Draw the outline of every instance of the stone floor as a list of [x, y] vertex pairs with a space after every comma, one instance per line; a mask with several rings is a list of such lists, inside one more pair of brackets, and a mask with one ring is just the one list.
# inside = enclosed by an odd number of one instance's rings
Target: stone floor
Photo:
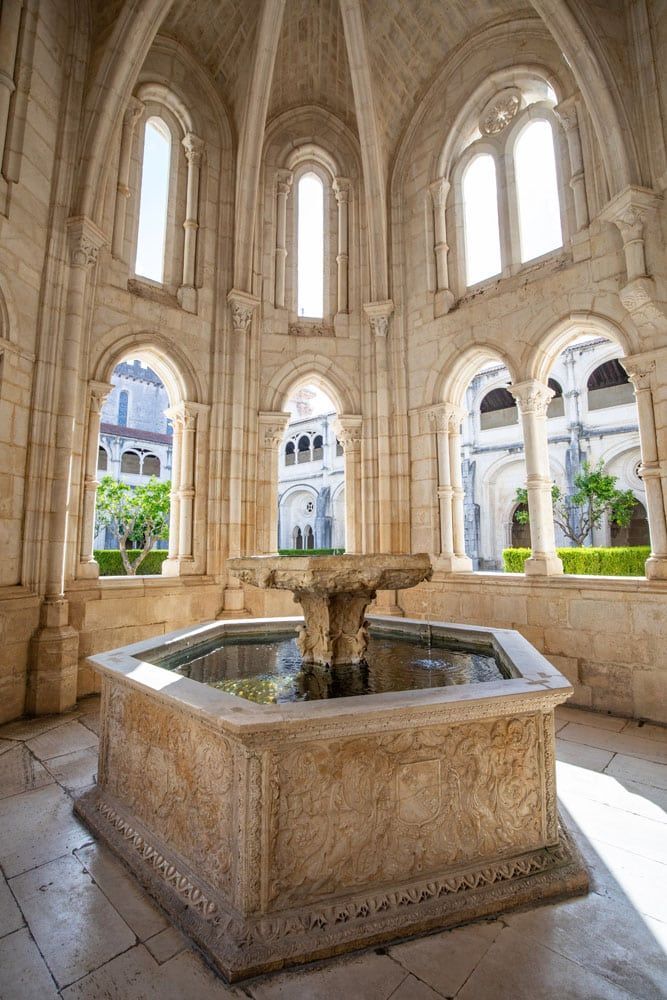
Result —
[[0, 730], [0, 1000], [103, 1000], [166, 1000], [224, 998], [271, 1000], [428, 1000], [455, 997], [464, 1000], [499, 1000], [667, 998], [667, 729], [566, 708], [557, 712], [559, 797], [592, 872], [593, 892], [586, 898], [514, 914], [503, 918], [227, 988], [117, 863], [72, 815], [72, 797], [95, 781], [98, 704], [95, 698], [83, 701], [71, 715], [11, 723]]

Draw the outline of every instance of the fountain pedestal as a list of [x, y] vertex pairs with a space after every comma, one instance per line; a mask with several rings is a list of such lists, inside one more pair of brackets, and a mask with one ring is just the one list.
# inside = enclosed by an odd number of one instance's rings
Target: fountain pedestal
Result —
[[243, 582], [265, 589], [286, 589], [293, 592], [294, 598], [303, 608], [305, 624], [299, 628], [298, 643], [304, 664], [336, 665], [360, 663], [364, 658], [368, 642], [365, 615], [367, 607], [375, 598], [378, 590], [398, 590], [410, 588], [431, 577], [432, 571], [429, 555], [371, 554], [367, 555], [312, 556], [296, 557], [264, 556], [229, 559], [228, 566], [231, 572]]

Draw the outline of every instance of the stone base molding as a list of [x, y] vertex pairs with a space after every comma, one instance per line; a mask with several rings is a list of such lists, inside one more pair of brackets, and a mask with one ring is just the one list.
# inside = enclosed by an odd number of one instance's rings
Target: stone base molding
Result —
[[246, 914], [233, 910], [213, 888], [190, 870], [186, 863], [135, 820], [126, 816], [117, 802], [96, 788], [76, 800], [75, 811], [93, 832], [109, 846], [173, 920], [201, 948], [215, 967], [231, 982], [294, 965], [392, 941], [400, 937], [441, 930], [517, 908], [585, 894], [589, 887], [588, 874], [571, 836], [560, 821], [558, 844], [445, 874], [405, 882], [382, 891], [340, 895], [333, 901], [264, 914]]

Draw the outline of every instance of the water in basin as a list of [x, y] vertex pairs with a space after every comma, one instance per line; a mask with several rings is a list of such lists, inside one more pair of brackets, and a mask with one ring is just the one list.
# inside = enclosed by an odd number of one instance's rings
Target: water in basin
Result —
[[273, 633], [269, 636], [258, 635], [211, 639], [171, 653], [158, 652], [145, 658], [160, 666], [217, 689], [257, 703], [268, 704], [353, 696], [504, 680], [508, 674], [490, 648], [483, 650], [463, 650], [445, 639], [434, 637], [430, 642], [401, 636], [371, 635], [366, 662], [358, 665], [340, 665], [333, 668], [304, 667], [293, 633], [278, 635]]

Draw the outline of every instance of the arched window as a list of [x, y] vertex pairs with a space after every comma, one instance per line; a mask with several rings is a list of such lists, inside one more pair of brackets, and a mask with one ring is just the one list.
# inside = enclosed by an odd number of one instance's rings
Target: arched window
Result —
[[303, 435], [299, 438], [298, 445], [298, 463], [303, 463], [311, 461], [311, 454], [310, 447], [311, 449], [310, 437]]
[[344, 455], [344, 451], [343, 446], [339, 440], [337, 438], [336, 443], [336, 457], [340, 457]]
[[98, 452], [98, 460], [97, 467], [99, 471], [106, 471], [108, 468], [108, 455], [106, 449], [102, 447], [99, 447]]
[[118, 417], [117, 419], [118, 425], [123, 427], [127, 426], [128, 414], [128, 403], [129, 395], [127, 391], [121, 391], [119, 395], [118, 412]]
[[465, 170], [462, 181], [466, 273], [466, 282], [468, 287], [501, 272], [501, 261], [496, 174], [494, 159], [491, 155], [482, 153], [474, 157]]
[[588, 396], [588, 410], [595, 410], [634, 402], [634, 392], [626, 372], [617, 359], [612, 359], [598, 366], [589, 377], [587, 382]]
[[315, 545], [314, 535], [312, 527], [308, 524], [305, 529], [305, 549], [314, 549]]
[[153, 476], [160, 477], [161, 467], [160, 459], [156, 455], [149, 454], [144, 457], [142, 467], [142, 474], [146, 476]]
[[293, 440], [287, 443], [285, 450], [285, 465], [291, 465], [295, 464], [296, 459], [295, 452], [295, 446]]
[[564, 415], [564, 404], [562, 388], [556, 380], [548, 378], [548, 386], [554, 391], [554, 395], [549, 404], [547, 412], [547, 418], [559, 417]]
[[121, 458], [121, 473], [134, 474], [140, 474], [140, 459], [138, 453], [131, 451], [126, 451]]
[[298, 550], [301, 550], [303, 547], [303, 540], [302, 533], [300, 527], [296, 526], [293, 531], [293, 547]]
[[171, 156], [171, 133], [165, 122], [155, 116], [147, 120], [145, 127], [136, 260], [135, 274], [162, 283], [164, 279], [164, 269]]
[[323, 459], [323, 439], [321, 435], [317, 435], [314, 439], [313, 444], [313, 461], [317, 461]]
[[514, 162], [520, 238], [521, 262], [529, 261], [563, 245], [556, 166], [552, 127], [546, 120], [533, 120], [522, 130], [514, 147]]
[[314, 172], [308, 172], [303, 175], [298, 183], [297, 278], [297, 310], [300, 317], [322, 318], [324, 314], [324, 190], [322, 181]]
[[520, 523], [517, 519], [517, 514], [528, 512], [527, 504], [523, 503], [516, 506], [512, 516], [511, 529], [511, 544], [512, 548], [531, 548], [530, 528], [528, 523]]
[[485, 394], [480, 406], [480, 429], [484, 430], [518, 423], [518, 410], [515, 399], [505, 387], [498, 387]]

